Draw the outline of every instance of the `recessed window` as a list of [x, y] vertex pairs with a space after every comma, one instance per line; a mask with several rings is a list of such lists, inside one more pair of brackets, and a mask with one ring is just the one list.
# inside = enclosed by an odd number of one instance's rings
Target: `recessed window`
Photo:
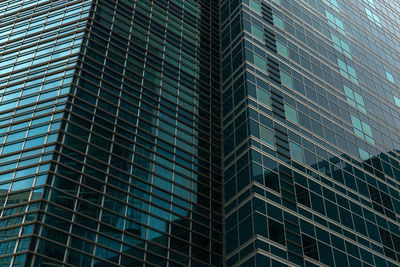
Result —
[[315, 239], [306, 235], [302, 234], [302, 238], [303, 250], [304, 255], [318, 261], [319, 259], [319, 257], [317, 247], [317, 243]]
[[268, 217], [269, 232], [269, 236], [272, 241], [285, 245], [285, 234], [283, 224], [269, 218]]

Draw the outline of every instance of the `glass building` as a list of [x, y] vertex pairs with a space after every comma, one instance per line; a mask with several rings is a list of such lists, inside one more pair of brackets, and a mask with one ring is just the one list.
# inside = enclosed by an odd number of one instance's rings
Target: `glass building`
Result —
[[400, 263], [400, 3], [390, 0], [51, 0], [12, 0], [0, 2], [0, 266], [211, 266], [278, 267], [282, 266], [393, 267]]
[[219, 11], [216, 1], [177, 0], [173, 1], [127, 0], [14, 0], [0, 2], [0, 266], [142, 266], [146, 261], [146, 266], [215, 266], [222, 264], [222, 200], [219, 49]]
[[224, 190], [224, 259], [226, 266], [398, 266], [400, 262], [400, 113], [400, 30], [400, 5], [397, 1], [383, 0], [221, 0], [221, 69]]

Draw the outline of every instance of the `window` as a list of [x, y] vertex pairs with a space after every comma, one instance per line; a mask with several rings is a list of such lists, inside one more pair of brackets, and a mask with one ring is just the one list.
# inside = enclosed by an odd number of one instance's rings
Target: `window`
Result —
[[337, 57], [337, 62], [340, 69], [340, 74], [350, 80], [357, 84], [359, 83], [357, 77], [355, 69], [343, 61], [338, 58]]
[[400, 98], [395, 96], [393, 96], [394, 98], [395, 104], [400, 107]]
[[325, 4], [329, 6], [333, 9], [339, 12], [339, 9], [338, 4], [336, 0], [322, 0]]
[[283, 224], [269, 218], [268, 217], [269, 232], [269, 236], [272, 241], [285, 245], [285, 237], [284, 228]]
[[261, 8], [260, 4], [253, 0], [250, 0], [249, 3], [250, 7], [256, 11], [256, 12], [261, 13]]
[[304, 205], [308, 207], [311, 207], [311, 205], [309, 193], [307, 189], [297, 184], [295, 186], [296, 197], [296, 201], [299, 203]]
[[278, 53], [286, 57], [288, 57], [288, 50], [286, 46], [278, 41], [276, 41], [276, 44]]
[[260, 139], [265, 142], [272, 146], [274, 146], [274, 139], [273, 132], [269, 129], [261, 125], [260, 126]]
[[298, 123], [298, 121], [297, 110], [296, 110], [292, 107], [286, 104], [284, 105], [285, 115], [287, 119], [292, 121], [296, 123]]
[[375, 8], [375, 6], [373, 0], [364, 0], [364, 2], [368, 3], [371, 7]]
[[355, 92], [345, 85], [343, 85], [345, 94], [346, 95], [346, 99], [349, 104], [355, 107], [361, 111], [365, 113], [366, 113], [365, 105], [364, 102], [363, 97], [359, 94]]
[[351, 117], [352, 124], [354, 128], [354, 133], [361, 138], [371, 143], [371, 144], [375, 144], [373, 137], [372, 129], [371, 129], [370, 125], [363, 121], [362, 121], [354, 116], [352, 114]]
[[381, 25], [379, 17], [374, 13], [367, 8], [365, 8], [365, 10], [367, 14], [369, 20], [373, 22], [380, 27], [382, 27], [382, 25]]
[[260, 88], [257, 88], [257, 99], [264, 104], [269, 107], [271, 107], [270, 98], [270, 94], [264, 90]]
[[263, 31], [257, 27], [253, 25], [251, 25], [251, 30], [253, 35], [258, 39], [263, 42], [264, 40], [264, 38]]
[[352, 58], [351, 54], [350, 53], [350, 48], [348, 44], [335, 35], [331, 33], [331, 37], [333, 42], [334, 42], [334, 48], [342, 53], [346, 56], [350, 58]]
[[266, 72], [267, 70], [267, 64], [265, 59], [255, 54], [254, 55], [254, 63], [257, 67]]
[[370, 154], [368, 152], [361, 148], [358, 148], [361, 160], [365, 160], [364, 161], [369, 159], [370, 158], [371, 158]]
[[340, 32], [344, 35], [345, 35], [344, 27], [343, 23], [340, 19], [336, 17], [332, 14], [330, 12], [326, 11], [326, 17], [327, 15], [329, 25], [334, 28]]
[[302, 238], [303, 250], [304, 255], [314, 259], [318, 261], [319, 259], [317, 247], [317, 243], [315, 239], [306, 235], [302, 234]]
[[266, 168], [264, 170], [264, 178], [265, 186], [279, 193], [280, 192], [279, 179], [278, 174]]
[[387, 78], [390, 82], [395, 83], [394, 78], [392, 74], [386, 71], [385, 70], [386, 76]]
[[283, 30], [284, 30], [284, 25], [283, 20], [278, 17], [275, 15], [273, 15], [273, 19], [274, 25], [278, 27]]
[[297, 160], [301, 162], [304, 162], [303, 156], [303, 152], [301, 147], [295, 143], [291, 141], [290, 141], [289, 145], [290, 149], [290, 155], [292, 158]]
[[282, 83], [286, 85], [287, 87], [292, 88], [293, 88], [293, 84], [292, 77], [285, 72], [281, 71], [280, 72]]

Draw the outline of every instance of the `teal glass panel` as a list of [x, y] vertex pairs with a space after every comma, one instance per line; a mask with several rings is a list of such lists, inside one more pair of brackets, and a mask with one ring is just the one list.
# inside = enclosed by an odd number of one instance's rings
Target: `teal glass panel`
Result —
[[366, 113], [366, 110], [363, 97], [359, 94], [355, 92], [345, 85], [343, 85], [344, 90], [346, 97], [347, 102], [351, 105], [355, 107], [361, 111], [365, 113]]
[[360, 158], [363, 160], [367, 160], [371, 157], [369, 153], [363, 149], [362, 148], [358, 148], [359, 150]]
[[346, 56], [350, 58], [352, 58], [352, 57], [350, 53], [350, 48], [348, 44], [343, 40], [342, 40], [337, 36], [335, 34], [331, 33], [331, 37], [333, 42], [334, 42], [333, 44], [336, 50], [340, 51], [342, 53]]
[[351, 120], [352, 124], [354, 127], [354, 133], [361, 138], [364, 139], [372, 144], [376, 144], [375, 143], [373, 136], [372, 130], [369, 124], [359, 119], [352, 115], [351, 116]]
[[264, 90], [260, 88], [257, 88], [257, 99], [264, 104], [269, 107], [271, 107], [271, 105], [270, 94]]
[[249, 0], [249, 4], [251, 8], [255, 10], [256, 12], [261, 13], [261, 7], [259, 3], [254, 0]]
[[251, 27], [252, 35], [253, 35], [258, 39], [263, 42], [264, 40], [264, 34], [262, 30], [257, 27], [253, 25], [251, 25]]
[[328, 22], [330, 26], [334, 28], [344, 35], [345, 35], [345, 33], [343, 23], [339, 18], [335, 16], [331, 13], [329, 11], [325, 10], [326, 17], [328, 18]]
[[360, 83], [359, 82], [357, 78], [356, 72], [355, 69], [348, 64], [341, 60], [342, 59], [337, 58], [337, 61], [341, 75], [352, 81], [356, 84]]
[[394, 100], [396, 105], [400, 107], [400, 98], [396, 96], [393, 96]]
[[373, 22], [380, 27], [382, 27], [379, 17], [373, 12], [370, 9], [366, 8], [365, 7], [365, 11], [369, 20]]
[[279, 53], [284, 56], [287, 57], [288, 57], [288, 50], [286, 46], [278, 41], [276, 41], [276, 44], [278, 52]]
[[373, 0], [364, 0], [364, 2], [368, 3], [371, 7], [375, 8], [375, 5]]
[[265, 142], [271, 145], [272, 146], [274, 146], [274, 137], [273, 132], [269, 129], [261, 125], [260, 126], [260, 139]]
[[292, 107], [286, 104], [284, 106], [286, 118], [296, 123], [298, 123], [298, 118], [297, 111]]
[[267, 70], [267, 64], [265, 59], [261, 57], [256, 54], [254, 54], [254, 63], [257, 67], [266, 72]]
[[293, 84], [292, 77], [290, 75], [283, 71], [280, 71], [282, 83], [288, 87], [291, 88], [293, 88]]
[[387, 78], [390, 82], [395, 83], [393, 75], [387, 71], [385, 71], [386, 75]]
[[329, 6], [336, 11], [339, 12], [339, 9], [338, 4], [336, 0], [322, 0], [325, 4]]
[[273, 19], [274, 25], [278, 27], [283, 30], [284, 30], [284, 24], [283, 20], [274, 14], [273, 15]]
[[302, 162], [304, 161], [302, 148], [294, 142], [290, 141], [289, 143], [290, 151], [290, 156], [294, 159], [298, 160], [298, 161]]

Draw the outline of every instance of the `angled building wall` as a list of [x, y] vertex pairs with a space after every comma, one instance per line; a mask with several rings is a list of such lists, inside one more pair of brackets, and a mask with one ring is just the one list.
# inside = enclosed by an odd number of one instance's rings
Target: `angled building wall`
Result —
[[[205, 1], [187, 1], [36, 1], [18, 1], [0, 6], [5, 34], [10, 29], [10, 39], [2, 39], [5, 51], [1, 59], [2, 94], [0, 115], [2, 119], [2, 151], [0, 165], [3, 211], [1, 218], [4, 239], [0, 259], [3, 264], [34, 266], [108, 266], [171, 265], [182, 266], [219, 265], [222, 261], [222, 238], [219, 97], [219, 56], [218, 9], [216, 3]], [[51, 40], [42, 53], [42, 43], [47, 34]], [[43, 64], [43, 72], [36, 71], [35, 64]], [[30, 161], [17, 160], [21, 155], [28, 157]], [[20, 68], [30, 66], [32, 60], [33, 66], [21, 73]], [[18, 30], [32, 24], [27, 32]], [[32, 46], [32, 53], [26, 53], [28, 46]], [[17, 123], [20, 112], [22, 123]], [[54, 102], [44, 102], [49, 98]]]
[[199, 0], [28, 1], [17, 0], [0, 3], [0, 263], [5, 266], [363, 266], [398, 266], [400, 261], [399, 196], [400, 165], [399, 160], [399, 41], [398, 22], [400, 6], [396, 3], [374, 0], [240, 0], [203, 1]]
[[38, 211], [43, 207], [40, 201], [45, 193], [48, 174], [51, 170], [54, 151], [58, 149], [57, 140], [59, 131], [63, 126], [64, 111], [68, 105], [68, 95], [71, 89], [90, 11], [91, 1], [5, 1], [0, 4], [0, 91], [1, 95], [0, 102], [0, 186], [1, 190], [0, 203], [1, 208], [0, 221], [0, 261], [2, 265], [24, 266], [33, 235], [38, 235], [34, 222], [43, 215]]
[[399, 6], [383, 1], [344, 1], [244, 0], [240, 1], [221, 1], [221, 39], [223, 110], [224, 213], [225, 259], [226, 266], [395, 266], [399, 263], [399, 152], [398, 132], [399, 126], [399, 68], [398, 28]]

